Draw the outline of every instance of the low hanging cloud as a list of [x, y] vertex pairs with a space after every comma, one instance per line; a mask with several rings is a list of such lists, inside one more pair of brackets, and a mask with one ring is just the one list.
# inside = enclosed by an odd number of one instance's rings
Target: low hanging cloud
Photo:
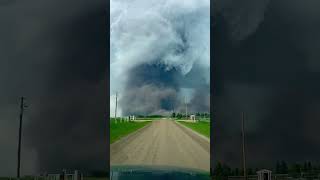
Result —
[[[181, 92], [181, 88], [190, 88], [196, 90], [205, 87], [209, 87], [210, 59], [209, 51], [210, 47], [210, 0], [190, 0], [182, 2], [177, 0], [136, 0], [132, 1], [124, 0], [111, 0], [111, 24], [110, 28], [111, 36], [111, 65], [110, 69], [111, 73], [110, 83], [111, 89], [110, 96], [114, 94], [118, 90], [122, 97], [119, 102], [119, 106], [122, 111], [123, 115], [143, 113], [144, 114], [151, 114], [155, 113], [166, 114], [172, 111], [175, 105], [179, 104]], [[209, 107], [206, 105], [202, 111], [209, 111]], [[209, 88], [206, 88], [205, 96], [209, 94]], [[193, 81], [202, 82], [195, 85]], [[147, 94], [152, 88], [152, 93]]]
[[107, 155], [107, 144], [105, 115], [108, 95], [106, 95], [107, 85], [106, 79], [107, 75], [107, 46], [106, 39], [107, 35], [106, 12], [106, 0], [83, 1], [73, 0], [69, 1], [55, 0], [1, 1], [0, 6], [0, 85], [0, 177], [16, 176], [18, 131], [19, 123], [19, 97], [25, 96], [28, 107], [25, 111], [23, 122], [21, 161], [21, 175], [60, 171], [64, 168], [71, 170], [77, 169], [86, 171], [97, 170], [106, 170], [108, 162]]
[[319, 38], [320, 22], [319, 10], [320, 4], [317, 0], [308, 2], [285, 0], [259, 0], [254, 2], [250, 0], [241, 1], [239, 8], [239, 2], [216, 0], [213, 31], [213, 44], [215, 71], [211, 73], [215, 76], [214, 92], [215, 122], [212, 132], [214, 136], [213, 152], [212, 157], [214, 161], [221, 161], [235, 167], [241, 167], [241, 112], [246, 112], [246, 126], [247, 162], [249, 167], [256, 168], [273, 168], [277, 160], [284, 160], [291, 163], [308, 160], [319, 163], [320, 159], [318, 154], [320, 147], [319, 139], [320, 134], [316, 129], [319, 125], [319, 113], [320, 96], [319, 92], [320, 68]]

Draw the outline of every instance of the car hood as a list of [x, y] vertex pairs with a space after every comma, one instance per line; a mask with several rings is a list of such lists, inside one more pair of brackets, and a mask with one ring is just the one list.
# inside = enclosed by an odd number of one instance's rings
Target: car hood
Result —
[[140, 179], [138, 180], [151, 179], [156, 180], [161, 179], [176, 180], [210, 180], [210, 173], [205, 171], [199, 170], [197, 169], [185, 168], [170, 166], [142, 166], [130, 165], [127, 165], [123, 166], [111, 166], [110, 177], [111, 180], [133, 180]]

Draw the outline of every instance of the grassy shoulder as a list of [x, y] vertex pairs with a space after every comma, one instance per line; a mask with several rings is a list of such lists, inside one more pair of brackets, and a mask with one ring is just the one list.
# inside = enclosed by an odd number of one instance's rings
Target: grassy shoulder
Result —
[[197, 132], [209, 138], [210, 138], [210, 122], [206, 122], [202, 121], [195, 123], [191, 122], [179, 121], [177, 122], [180, 123]]
[[110, 144], [111, 144], [121, 138], [143, 127], [150, 123], [152, 121], [146, 121], [138, 122], [134, 121], [128, 122], [119, 122], [118, 120], [117, 124], [113, 119], [110, 123]]

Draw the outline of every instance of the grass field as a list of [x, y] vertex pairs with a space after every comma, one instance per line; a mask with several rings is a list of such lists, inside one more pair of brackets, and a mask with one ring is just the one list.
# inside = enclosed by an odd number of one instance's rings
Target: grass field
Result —
[[205, 122], [210, 122], [210, 118], [199, 118], [201, 119], [197, 119], [202, 122], [202, 121]]
[[111, 144], [121, 138], [143, 127], [149, 123], [152, 121], [134, 122], [117, 122], [116, 124], [114, 120], [111, 120], [110, 125], [110, 142]]
[[179, 123], [180, 123], [186, 126], [203, 135], [209, 138], [210, 138], [210, 122], [206, 122], [202, 121], [196, 123], [188, 122], [179, 121]]

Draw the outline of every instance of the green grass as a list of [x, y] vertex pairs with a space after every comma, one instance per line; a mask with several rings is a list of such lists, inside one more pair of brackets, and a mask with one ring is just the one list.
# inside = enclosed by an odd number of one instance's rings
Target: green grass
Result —
[[210, 118], [198, 118], [200, 119], [196, 119], [198, 120], [202, 122], [202, 121], [206, 122], [210, 122]]
[[110, 142], [111, 144], [121, 138], [143, 127], [149, 123], [152, 121], [138, 122], [121, 122], [120, 124], [119, 120], [116, 124], [115, 121], [111, 120], [110, 125]]
[[210, 122], [201, 122], [201, 121], [196, 123], [188, 122], [179, 121], [178, 123], [180, 123], [184, 125], [201, 134], [209, 138], [210, 138]]

